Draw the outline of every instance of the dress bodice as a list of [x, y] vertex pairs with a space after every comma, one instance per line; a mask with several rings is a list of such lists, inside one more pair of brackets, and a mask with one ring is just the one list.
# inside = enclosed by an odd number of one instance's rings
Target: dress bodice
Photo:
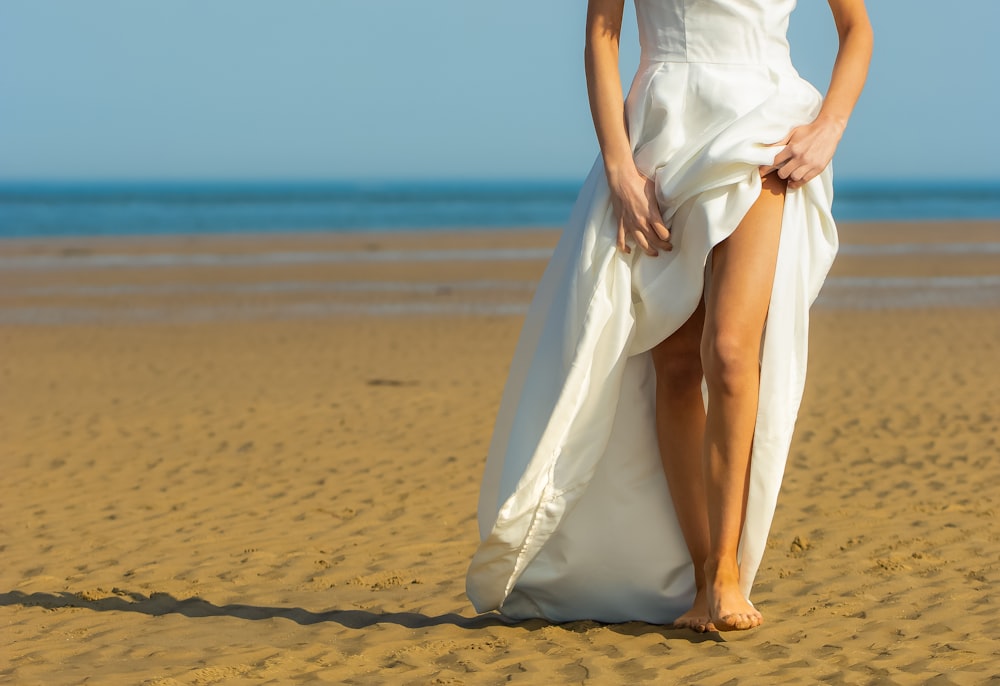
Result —
[[786, 37], [789, 17], [796, 4], [795, 0], [635, 0], [642, 59], [649, 62], [703, 62], [725, 64], [762, 64], [780, 66], [790, 63], [788, 42]]

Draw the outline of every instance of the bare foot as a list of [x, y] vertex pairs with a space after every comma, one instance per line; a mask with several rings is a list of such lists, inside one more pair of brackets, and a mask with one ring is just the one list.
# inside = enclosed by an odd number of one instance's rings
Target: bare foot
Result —
[[711, 621], [717, 631], [748, 630], [763, 624], [763, 617], [743, 595], [739, 587], [739, 571], [736, 565], [721, 565], [705, 562], [708, 613]]
[[700, 633], [716, 630], [710, 619], [706, 589], [704, 587], [698, 590], [691, 609], [682, 615], [673, 622], [673, 628], [687, 628]]

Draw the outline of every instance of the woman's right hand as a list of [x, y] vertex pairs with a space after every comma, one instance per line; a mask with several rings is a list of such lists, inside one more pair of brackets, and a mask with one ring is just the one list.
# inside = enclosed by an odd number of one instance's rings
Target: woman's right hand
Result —
[[670, 231], [664, 223], [656, 196], [654, 182], [633, 167], [619, 174], [609, 173], [609, 184], [613, 209], [618, 220], [617, 247], [627, 254], [631, 253], [630, 239], [650, 256], [658, 256], [658, 249], [671, 251], [673, 247], [670, 241]]

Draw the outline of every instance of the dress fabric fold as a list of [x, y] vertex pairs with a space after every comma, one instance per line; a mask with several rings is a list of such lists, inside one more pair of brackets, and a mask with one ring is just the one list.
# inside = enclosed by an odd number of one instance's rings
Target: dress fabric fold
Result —
[[[488, 453], [478, 509], [481, 542], [467, 574], [467, 594], [478, 611], [496, 610], [513, 619], [670, 622], [689, 608], [694, 595], [694, 575], [660, 463], [654, 417], [654, 374], [649, 350], [685, 323], [703, 296], [709, 252], [732, 233], [761, 192], [760, 165], [771, 164], [782, 140], [794, 127], [811, 122], [819, 111], [822, 96], [791, 67], [785, 35], [794, 0], [635, 0], [643, 57], [626, 99], [626, 121], [637, 167], [652, 180], [675, 248], [654, 258], [635, 248], [630, 256], [616, 250], [616, 222], [600, 157], [589, 173], [527, 314], [507, 380]], [[760, 399], [753, 442], [747, 515], [740, 547], [741, 585], [748, 597], [765, 548], [805, 380], [809, 312], [837, 252], [838, 240], [831, 212], [832, 176], [829, 168], [806, 185], [786, 193], [776, 270], [761, 352]]]

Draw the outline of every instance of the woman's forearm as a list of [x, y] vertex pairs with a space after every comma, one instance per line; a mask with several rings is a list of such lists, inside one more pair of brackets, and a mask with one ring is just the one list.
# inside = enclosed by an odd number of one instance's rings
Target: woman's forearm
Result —
[[795, 127], [785, 139], [774, 144], [783, 146], [771, 164], [762, 166], [760, 172], [762, 176], [775, 172], [788, 182], [788, 188], [794, 189], [803, 186], [825, 170], [833, 157], [866, 80], [872, 49], [872, 32], [863, 0], [829, 0], [840, 40], [840, 45], [827, 94], [817, 116], [811, 123]]
[[620, 31], [624, 4], [623, 0], [600, 0], [591, 2], [588, 10], [585, 55], [585, 71], [592, 117], [606, 172], [609, 180], [623, 172], [634, 170], [631, 148], [624, 119], [624, 101], [618, 64]]
[[845, 128], [866, 81], [873, 45], [873, 33], [863, 3], [846, 0], [834, 0], [831, 4], [840, 39], [840, 46], [831, 77], [830, 85], [818, 118], [827, 119], [836, 123], [842, 132]]
[[625, 253], [631, 253], [630, 240], [650, 256], [657, 256], [659, 250], [671, 250], [670, 235], [658, 206], [653, 182], [638, 171], [635, 165], [625, 120], [624, 101], [618, 64], [620, 32], [625, 0], [588, 0], [585, 63], [588, 92], [595, 129], [603, 158], [611, 202], [617, 222], [617, 247]]

